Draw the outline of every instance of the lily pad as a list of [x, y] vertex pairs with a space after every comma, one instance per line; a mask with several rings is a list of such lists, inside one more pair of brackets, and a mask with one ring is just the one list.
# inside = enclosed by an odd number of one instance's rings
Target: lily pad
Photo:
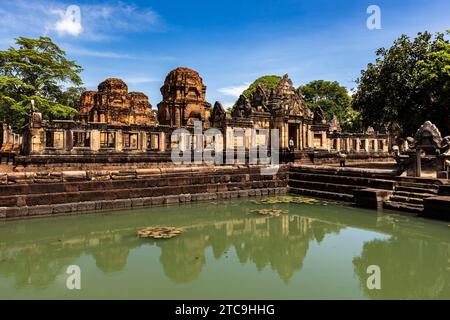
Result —
[[185, 231], [181, 228], [173, 227], [168, 227], [164, 226], [162, 227], [148, 227], [137, 231], [137, 236], [143, 238], [165, 239], [169, 239], [175, 237]]
[[281, 196], [279, 197], [272, 197], [264, 199], [257, 201], [253, 201], [254, 203], [261, 204], [278, 204], [289, 203], [308, 204], [312, 204], [317, 203], [320, 201], [318, 199], [300, 196]]
[[261, 210], [252, 210], [252, 212], [254, 212], [260, 215], [280, 216], [282, 214], [287, 212], [285, 210], [271, 209], [263, 209]]

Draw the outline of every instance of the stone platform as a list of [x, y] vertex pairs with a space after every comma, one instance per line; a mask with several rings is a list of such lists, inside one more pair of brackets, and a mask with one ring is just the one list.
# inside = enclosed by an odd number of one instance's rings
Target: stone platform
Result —
[[260, 174], [261, 166], [184, 167], [176, 167], [141, 169], [126, 171], [71, 171], [51, 173], [13, 173], [4, 175], [3, 183], [0, 187], [0, 218], [10, 219], [63, 214], [72, 214], [158, 205], [196, 201], [208, 201], [253, 196], [282, 194], [286, 193], [287, 177], [287, 166], [281, 166], [277, 174], [268, 176]]

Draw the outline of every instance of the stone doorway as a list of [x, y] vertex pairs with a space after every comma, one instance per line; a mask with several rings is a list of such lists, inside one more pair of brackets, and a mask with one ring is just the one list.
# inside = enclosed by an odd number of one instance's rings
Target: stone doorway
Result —
[[298, 136], [298, 124], [289, 124], [288, 131], [288, 143], [291, 138], [292, 138], [294, 142], [294, 149], [297, 150], [299, 149]]

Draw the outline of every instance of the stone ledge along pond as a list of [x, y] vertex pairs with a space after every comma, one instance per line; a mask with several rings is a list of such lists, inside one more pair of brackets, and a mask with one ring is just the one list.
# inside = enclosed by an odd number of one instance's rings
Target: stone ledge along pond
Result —
[[[384, 213], [321, 201], [308, 203], [257, 204], [252, 199], [235, 201], [200, 203], [87, 215], [0, 222], [0, 299], [335, 299], [450, 299], [450, 229], [447, 223], [399, 215], [394, 212]], [[135, 231], [149, 226], [173, 226], [182, 228], [186, 231], [172, 239], [158, 239], [138, 238]], [[66, 284], [69, 275], [66, 270], [72, 265], [80, 266], [81, 273], [81, 290], [68, 290]], [[371, 274], [367, 273], [367, 268], [372, 265], [379, 266], [381, 274], [381, 289], [368, 289], [366, 283]], [[262, 216], [252, 211], [259, 209], [271, 209], [284, 210], [280, 216]]]

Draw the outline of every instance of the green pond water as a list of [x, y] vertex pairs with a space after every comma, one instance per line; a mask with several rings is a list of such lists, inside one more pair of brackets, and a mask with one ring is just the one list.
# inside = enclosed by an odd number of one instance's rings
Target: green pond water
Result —
[[[4, 222], [0, 224], [0, 299], [256, 299], [450, 299], [450, 229], [447, 223], [373, 211], [335, 204], [277, 204], [263, 205], [248, 200], [161, 207], [110, 213]], [[136, 229], [154, 225], [167, 225], [183, 227], [187, 231], [173, 239], [164, 240], [136, 238]], [[72, 265], [80, 266], [81, 290], [69, 290], [66, 284], [68, 277], [67, 268]], [[367, 268], [372, 265], [379, 266], [381, 289], [369, 289]], [[275, 208], [289, 211], [279, 217], [258, 216], [251, 210]]]

